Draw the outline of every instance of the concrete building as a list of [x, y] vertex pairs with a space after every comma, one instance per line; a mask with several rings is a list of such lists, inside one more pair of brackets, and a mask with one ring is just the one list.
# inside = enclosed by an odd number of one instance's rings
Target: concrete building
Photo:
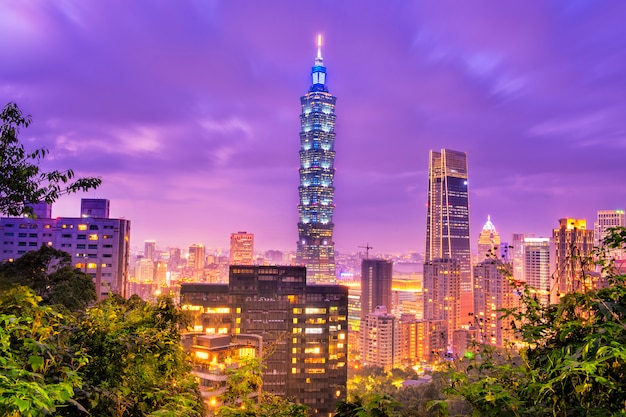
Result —
[[205, 265], [205, 249], [204, 245], [200, 244], [190, 244], [188, 253], [189, 255], [187, 265], [197, 271], [202, 270]]
[[524, 237], [522, 248], [523, 270], [523, 277], [522, 281], [528, 285], [542, 304], [547, 306], [550, 302], [550, 296], [555, 283], [552, 277], [551, 258], [551, 243], [549, 238]]
[[183, 283], [180, 292], [182, 307], [194, 313], [194, 330], [208, 334], [229, 335], [252, 334], [262, 337], [264, 349], [263, 361], [266, 367], [263, 375], [264, 389], [278, 395], [291, 398], [310, 407], [313, 416], [328, 416], [334, 414], [336, 402], [346, 398], [348, 334], [347, 328], [348, 292], [346, 287], [335, 285], [307, 285], [305, 268], [294, 266], [230, 266], [229, 284]]
[[230, 237], [230, 265], [253, 265], [254, 261], [254, 236], [252, 233], [248, 233], [244, 231], [241, 231], [236, 233], [232, 233]]
[[401, 363], [400, 346], [400, 333], [398, 323], [394, 315], [388, 313], [386, 306], [377, 306], [374, 311], [366, 315], [361, 324], [361, 335], [362, 339], [361, 346], [361, 358], [363, 366], [377, 366], [389, 371], [395, 367], [399, 367]]
[[[460, 295], [460, 269], [458, 259], [435, 259], [424, 264], [424, 282], [423, 286], [424, 308], [424, 320], [431, 321], [437, 321], [442, 320], [445, 324], [445, 340], [451, 343], [454, 330], [460, 327], [459, 301]], [[472, 326], [473, 320], [466, 323], [467, 326]]]
[[[624, 210], [601, 210], [597, 212], [597, 219], [594, 223], [594, 246], [600, 247], [604, 238], [606, 237], [608, 229], [616, 227], [626, 227], [626, 216]], [[607, 254], [610, 259], [614, 259], [618, 261], [622, 261], [626, 260], [626, 251], [622, 249], [612, 249]]]
[[559, 228], [553, 229], [553, 240], [555, 247], [555, 272], [557, 281], [556, 292], [552, 297], [552, 302], [558, 302], [559, 298], [566, 294], [595, 286], [591, 274], [595, 267], [587, 262], [593, 250], [594, 231], [586, 228], [586, 219], [563, 218], [559, 220]]
[[44, 244], [69, 253], [75, 266], [93, 277], [98, 298], [106, 297], [113, 292], [128, 297], [130, 246], [130, 220], [109, 218], [109, 200], [99, 199], [82, 199], [80, 217], [62, 217], [52, 218], [51, 204], [39, 204], [34, 206], [36, 218], [0, 218], [0, 232], [2, 239], [0, 246], [0, 261], [9, 261], [19, 257], [28, 251], [36, 250]]
[[513, 329], [510, 324], [511, 318], [503, 320], [504, 313], [501, 309], [510, 309], [517, 306], [519, 298], [516, 294], [516, 289], [511, 283], [506, 271], [510, 266], [497, 259], [487, 259], [473, 267], [474, 287], [474, 325], [478, 330], [478, 341], [495, 347], [503, 347], [508, 343], [512, 343], [514, 338]]

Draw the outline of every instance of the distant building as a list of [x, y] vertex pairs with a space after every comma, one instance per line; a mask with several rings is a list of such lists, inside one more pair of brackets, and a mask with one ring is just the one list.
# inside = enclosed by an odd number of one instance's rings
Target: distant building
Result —
[[347, 309], [348, 291], [346, 287], [335, 285], [306, 285], [306, 268], [294, 266], [230, 266], [229, 284], [218, 284], [182, 283], [180, 294], [182, 307], [194, 313], [194, 330], [208, 334], [220, 334], [236, 336], [242, 334], [258, 335], [263, 338], [265, 371], [263, 377], [265, 390], [309, 406], [313, 416], [327, 416], [334, 413], [336, 403], [346, 398], [347, 366]]
[[301, 98], [300, 133], [300, 150], [299, 154], [300, 164], [299, 174], [298, 235], [296, 263], [307, 267], [308, 280], [311, 283], [334, 283], [336, 279], [336, 271], [333, 235], [334, 196], [335, 120], [335, 109], [336, 97], [329, 93], [326, 83], [326, 68], [323, 63], [320, 38], [318, 44], [317, 56], [311, 73], [312, 83], [307, 93]]
[[487, 258], [500, 258], [500, 237], [494, 225], [491, 221], [490, 216], [488, 216], [488, 220], [484, 225], [478, 239], [478, 259], [481, 261]]
[[368, 366], [375, 366], [382, 367], [385, 371], [389, 371], [395, 367], [399, 367], [401, 363], [400, 346], [400, 333], [398, 323], [394, 315], [388, 313], [386, 306], [377, 306], [375, 310], [367, 315], [361, 323], [361, 333], [362, 337], [361, 348], [362, 349], [361, 358], [363, 365]]
[[[597, 219], [594, 223], [594, 245], [600, 247], [603, 240], [606, 236], [609, 228], [620, 227], [626, 227], [626, 216], [624, 210], [601, 210], [597, 212]], [[620, 260], [626, 260], [626, 251], [622, 249], [612, 249], [607, 254], [611, 259]]]
[[551, 291], [554, 282], [552, 278], [551, 265], [551, 243], [549, 238], [527, 237], [523, 239], [523, 277], [522, 281], [528, 285], [542, 304], [546, 306], [550, 303]]
[[559, 228], [553, 230], [553, 237], [555, 248], [555, 264], [557, 283], [558, 283], [556, 297], [553, 297], [553, 302], [558, 302], [559, 297], [572, 292], [581, 291], [594, 285], [590, 273], [595, 268], [586, 262], [592, 253], [593, 247], [594, 231], [586, 228], [586, 219], [563, 218], [559, 220]]
[[254, 236], [252, 233], [248, 233], [244, 231], [241, 231], [236, 233], [232, 233], [230, 237], [230, 265], [253, 265], [254, 255]]
[[200, 244], [193, 244], [189, 246], [188, 266], [196, 270], [202, 270], [205, 265], [205, 249], [204, 245]]
[[430, 150], [426, 236], [425, 264], [438, 259], [454, 259], [457, 263], [460, 282], [458, 297], [455, 302], [459, 305], [459, 324], [464, 324], [471, 320], [473, 298], [472, 291], [470, 236], [468, 174], [467, 156], [464, 152], [442, 149], [440, 153]]
[[156, 241], [150, 240], [148, 240], [144, 242], [144, 257], [147, 259], [154, 261], [156, 256]]
[[392, 261], [377, 259], [363, 259], [361, 265], [361, 321], [380, 306], [385, 306], [390, 313], [392, 307], [391, 303], [392, 299]]
[[109, 218], [109, 200], [99, 199], [82, 199], [81, 204], [81, 216], [76, 218], [64, 217], [51, 218], [51, 206], [43, 203], [34, 206], [37, 218], [22, 218], [12, 217], [0, 219], [0, 232], [3, 237], [0, 246], [0, 261], [9, 261], [19, 257], [28, 251], [36, 250], [43, 245], [49, 246], [65, 251], [71, 255], [73, 265], [92, 276], [96, 285], [96, 290], [99, 298], [107, 297], [110, 293], [116, 293], [128, 297], [130, 246], [130, 220]]

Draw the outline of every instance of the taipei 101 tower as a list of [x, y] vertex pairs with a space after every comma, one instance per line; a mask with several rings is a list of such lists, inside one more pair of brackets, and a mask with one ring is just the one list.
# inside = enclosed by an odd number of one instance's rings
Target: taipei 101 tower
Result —
[[329, 93], [326, 83], [326, 68], [323, 63], [321, 51], [321, 34], [318, 38], [317, 56], [311, 73], [312, 83], [308, 91], [301, 99], [300, 165], [299, 174], [300, 180], [298, 214], [299, 214], [297, 252], [296, 262], [307, 267], [307, 282], [314, 284], [334, 283], [336, 279], [333, 233], [334, 191], [334, 176], [335, 108], [336, 98]]

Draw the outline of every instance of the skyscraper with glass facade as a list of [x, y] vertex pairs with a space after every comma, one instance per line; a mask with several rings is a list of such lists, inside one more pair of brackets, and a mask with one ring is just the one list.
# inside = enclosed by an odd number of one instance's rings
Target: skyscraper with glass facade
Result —
[[326, 72], [321, 53], [321, 36], [318, 40], [317, 56], [312, 71], [312, 83], [307, 93], [301, 98], [300, 167], [299, 171], [300, 183], [299, 187], [297, 263], [307, 267], [307, 278], [310, 283], [327, 283], [335, 281], [335, 260], [333, 234], [334, 190], [334, 176], [335, 106], [336, 98], [329, 93], [326, 83]]
[[427, 212], [426, 239], [425, 265], [437, 259], [454, 259], [458, 262], [460, 285], [460, 314], [459, 325], [471, 325], [473, 321], [473, 297], [472, 292], [469, 211], [467, 156], [464, 152], [442, 149], [441, 152], [431, 151], [429, 165], [428, 201]]

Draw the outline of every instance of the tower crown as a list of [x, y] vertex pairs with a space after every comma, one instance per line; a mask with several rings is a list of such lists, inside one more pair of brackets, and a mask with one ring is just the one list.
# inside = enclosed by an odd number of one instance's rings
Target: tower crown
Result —
[[322, 40], [322, 36], [318, 34], [317, 45], [317, 54], [314, 65], [312, 68], [311, 76], [312, 78], [312, 85], [309, 91], [328, 91], [325, 85], [326, 79], [326, 68], [323, 63], [322, 53], [321, 52]]

